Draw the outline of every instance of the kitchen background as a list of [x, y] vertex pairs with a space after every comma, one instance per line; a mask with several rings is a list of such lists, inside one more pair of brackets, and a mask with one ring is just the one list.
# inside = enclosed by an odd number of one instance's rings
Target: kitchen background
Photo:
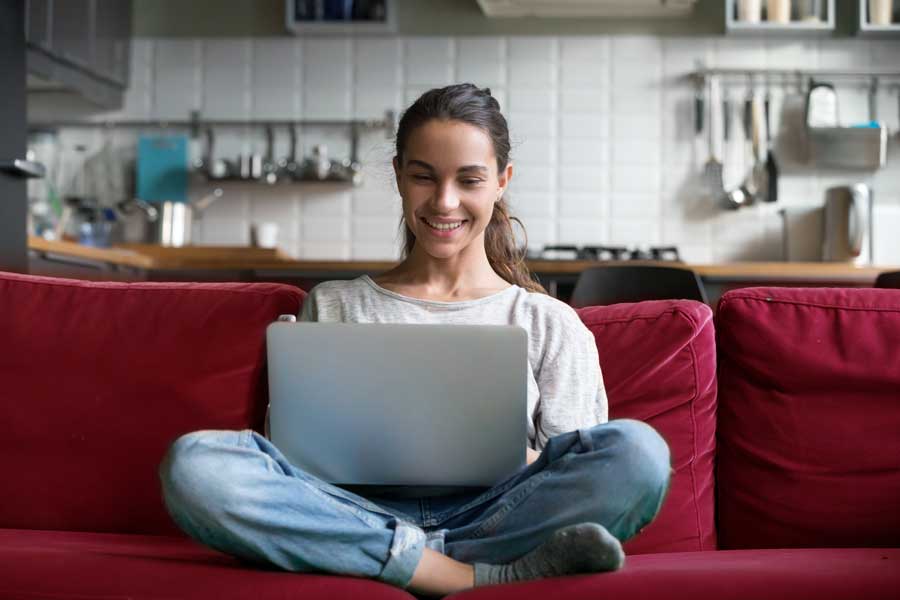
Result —
[[[492, 89], [510, 123], [515, 173], [507, 200], [527, 228], [529, 249], [549, 244], [648, 246], [677, 246], [683, 260], [694, 263], [783, 260], [781, 207], [822, 205], [826, 188], [863, 181], [874, 189], [874, 264], [900, 264], [900, 178], [898, 90], [885, 85], [878, 92], [878, 116], [890, 130], [887, 168], [872, 172], [823, 170], [811, 167], [802, 131], [805, 94], [795, 79], [770, 79], [780, 173], [778, 202], [728, 211], [705, 192], [702, 175], [709, 151], [706, 135], [694, 132], [694, 86], [686, 76], [698, 67], [833, 69], [897, 69], [900, 64], [900, 39], [755, 37], [739, 38], [709, 32], [709, 18], [681, 21], [675, 31], [663, 25], [646, 33], [512, 34], [452, 34], [454, 14], [444, 1], [444, 32], [385, 35], [291, 36], [247, 29], [247, 35], [235, 35], [233, 19], [223, 35], [210, 33], [215, 23], [198, 24], [196, 38], [186, 22], [164, 21], [136, 29], [131, 49], [131, 77], [122, 111], [91, 115], [49, 94], [29, 103], [29, 119], [186, 119], [194, 109], [205, 119], [383, 119], [387, 109], [398, 113], [426, 89], [466, 80]], [[218, 185], [225, 193], [195, 225], [195, 244], [247, 245], [252, 222], [277, 221], [279, 248], [300, 259], [393, 259], [399, 257], [401, 208], [391, 170], [392, 132], [369, 130], [360, 139], [359, 155], [363, 168], [363, 185], [222, 183], [215, 186], [193, 176], [189, 195], [199, 199]], [[135, 156], [138, 130], [70, 127], [61, 129], [58, 136], [31, 134], [29, 144], [61, 193], [92, 193], [109, 206], [131, 194], [129, 167]], [[264, 129], [248, 127], [216, 129], [215, 154], [225, 158], [265, 150]], [[865, 80], [836, 81], [841, 123], [849, 126], [870, 121]], [[303, 155], [324, 144], [330, 156], [342, 159], [350, 154], [350, 139], [341, 128], [303, 127], [299, 142]], [[724, 163], [726, 188], [738, 184], [748, 167], [739, 115], [735, 111]], [[277, 158], [288, 153], [287, 130], [275, 130]], [[724, 87], [737, 106], [746, 94], [744, 83]], [[190, 154], [195, 160], [204, 154], [204, 137], [191, 141]], [[46, 194], [46, 182], [30, 181], [29, 194], [34, 198]], [[456, 16], [461, 24], [470, 18], [471, 6]], [[133, 225], [125, 237], [140, 235]], [[760, 94], [767, 83], [757, 80]]]

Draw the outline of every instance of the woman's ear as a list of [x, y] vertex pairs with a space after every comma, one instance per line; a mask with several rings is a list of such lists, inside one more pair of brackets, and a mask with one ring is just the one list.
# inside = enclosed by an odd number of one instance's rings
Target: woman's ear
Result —
[[392, 161], [393, 169], [394, 167], [395, 177], [399, 186], [401, 176], [400, 169], [400, 164], [397, 156], [395, 156]]
[[503, 195], [508, 187], [508, 186], [513, 174], [513, 163], [508, 163], [498, 176], [499, 189], [498, 194], [498, 200], [503, 197]]

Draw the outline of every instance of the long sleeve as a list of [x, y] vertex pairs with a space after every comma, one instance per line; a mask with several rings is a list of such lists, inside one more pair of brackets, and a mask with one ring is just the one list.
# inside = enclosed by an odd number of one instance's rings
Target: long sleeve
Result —
[[543, 449], [548, 439], [559, 434], [608, 422], [608, 403], [594, 337], [572, 309], [549, 321], [544, 356], [536, 378], [540, 392], [538, 414], [535, 424], [537, 449]]

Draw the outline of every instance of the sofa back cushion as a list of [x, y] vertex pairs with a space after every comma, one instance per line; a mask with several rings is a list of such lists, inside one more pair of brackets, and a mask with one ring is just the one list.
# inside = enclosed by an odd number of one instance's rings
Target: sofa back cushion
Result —
[[264, 330], [280, 314], [297, 314], [304, 293], [297, 288], [276, 284], [209, 283], [97, 283], [0, 273], [0, 465], [4, 492], [0, 497], [0, 528], [13, 528], [168, 534], [180, 531], [169, 519], [161, 499], [157, 468], [169, 444], [180, 434], [199, 429], [261, 429], [266, 401]]
[[881, 546], [900, 546], [900, 291], [869, 289], [746, 288], [724, 294], [716, 311], [720, 367], [717, 482], [720, 547], [729, 549], [746, 548]]
[[625, 544], [626, 554], [710, 550], [715, 550], [713, 461], [715, 449], [716, 367], [715, 358], [715, 338], [710, 307], [700, 303], [683, 300], [668, 300], [585, 308], [577, 310], [583, 321], [595, 336], [602, 371], [609, 401], [610, 419], [631, 418], [643, 421], [654, 427], [669, 444], [674, 472], [667, 497], [656, 519], [640, 533]]

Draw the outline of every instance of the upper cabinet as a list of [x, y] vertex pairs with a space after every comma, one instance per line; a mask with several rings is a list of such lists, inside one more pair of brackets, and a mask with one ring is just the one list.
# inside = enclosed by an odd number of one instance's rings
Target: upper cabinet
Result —
[[551, 18], [602, 17], [616, 18], [639, 17], [673, 17], [688, 16], [693, 10], [696, 0], [478, 0], [479, 5], [487, 17], [546, 17]]
[[28, 91], [36, 93], [51, 91], [62, 91], [74, 93], [100, 108], [116, 108], [121, 105], [123, 93], [128, 84], [129, 73], [132, 0], [27, 0], [25, 26], [27, 50]]
[[835, 0], [725, 0], [726, 32], [730, 34], [778, 34], [782, 33], [790, 35], [809, 34], [829, 34], [835, 30]]
[[858, 0], [858, 13], [859, 19], [858, 32], [863, 35], [900, 35], [900, 0]]

